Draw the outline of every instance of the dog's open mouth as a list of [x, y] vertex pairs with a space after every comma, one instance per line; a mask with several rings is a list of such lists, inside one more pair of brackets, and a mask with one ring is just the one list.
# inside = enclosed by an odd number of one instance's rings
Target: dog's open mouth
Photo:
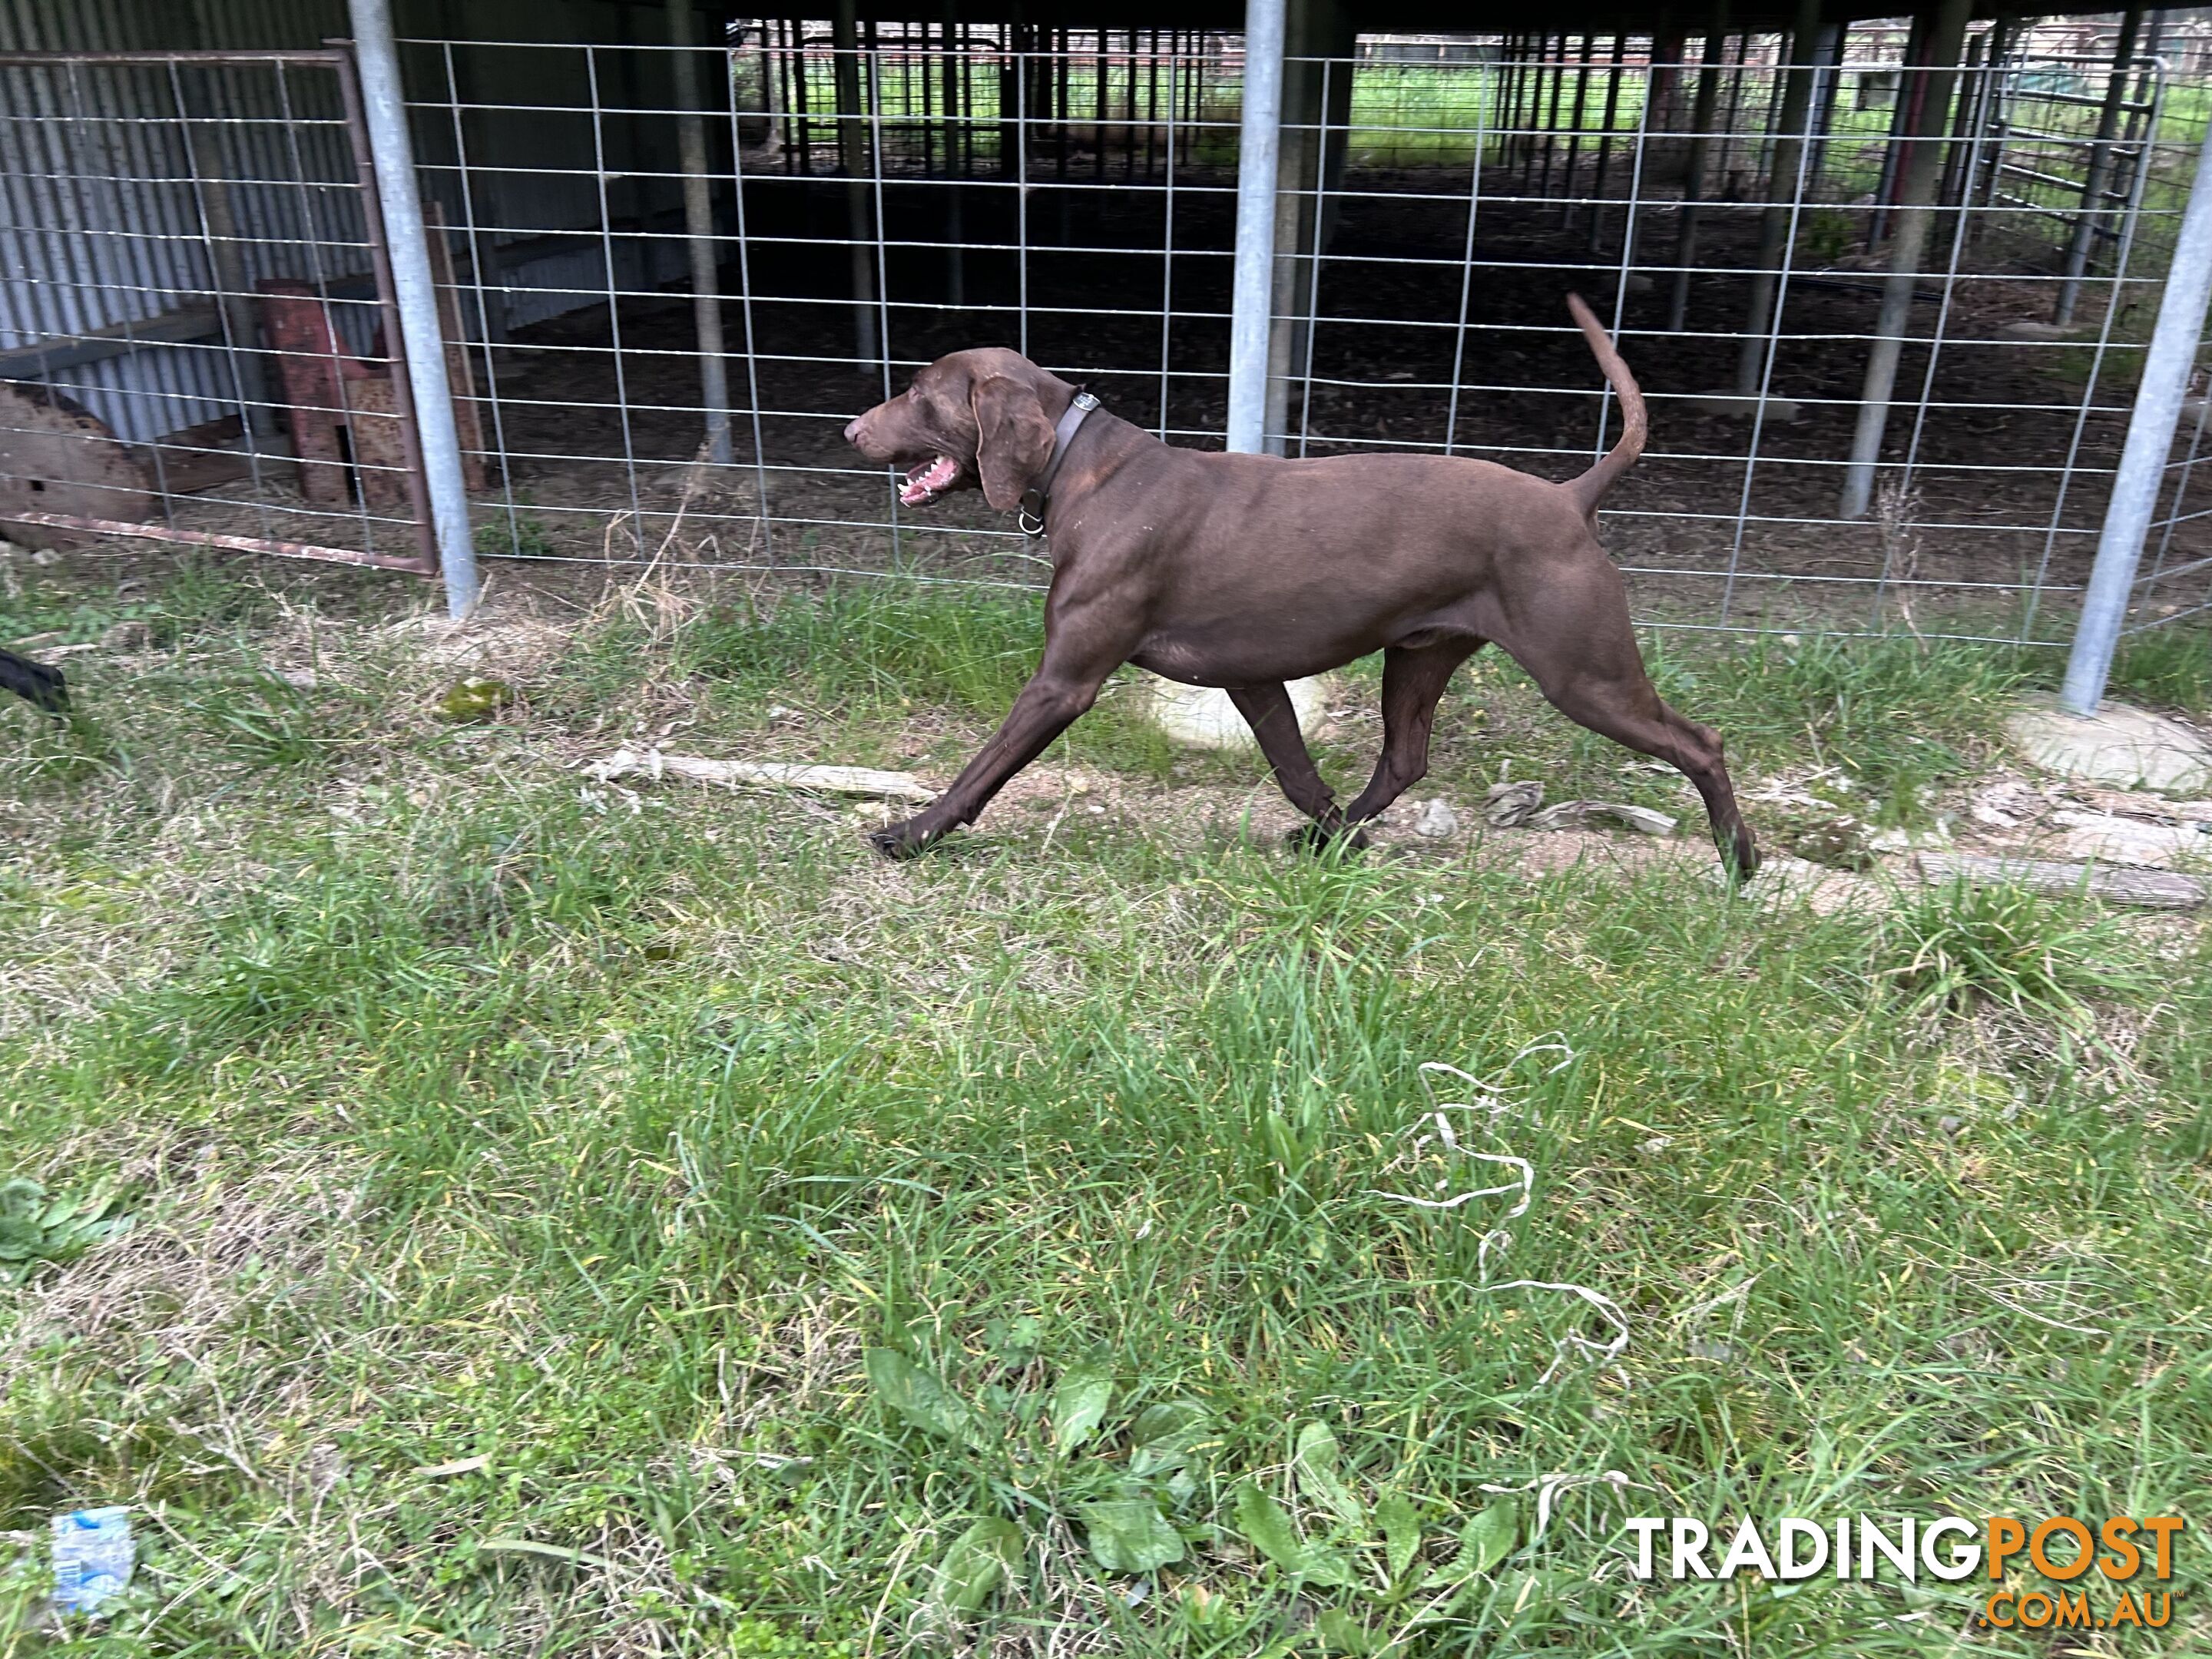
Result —
[[951, 486], [959, 477], [960, 465], [954, 458], [940, 455], [908, 471], [899, 496], [901, 504], [911, 507], [926, 505]]

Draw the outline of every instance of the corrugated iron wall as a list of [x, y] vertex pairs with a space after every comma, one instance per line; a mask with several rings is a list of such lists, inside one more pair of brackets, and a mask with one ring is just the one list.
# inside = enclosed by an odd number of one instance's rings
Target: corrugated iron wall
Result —
[[[210, 337], [154, 345], [42, 375], [131, 439], [142, 441], [218, 418], [237, 408], [229, 362], [212, 319], [214, 278], [195, 176], [223, 179], [249, 280], [278, 275], [312, 278], [319, 258], [334, 278], [365, 270], [358, 201], [342, 186], [353, 173], [331, 76], [295, 69], [282, 79], [270, 70], [82, 65], [64, 70], [0, 68], [0, 350], [106, 330], [173, 337], [189, 333], [196, 313]], [[344, 8], [335, 0], [202, 0], [185, 5], [154, 0], [0, 0], [0, 50], [129, 51], [231, 46], [312, 46], [343, 27]], [[356, 343], [366, 345], [366, 330], [347, 327]]]
[[[333, 316], [349, 347], [365, 353], [375, 328], [356, 173], [333, 76], [314, 68], [81, 65], [0, 69], [0, 348], [8, 376], [51, 383], [137, 442], [235, 414], [240, 392], [216, 311], [210, 228], [240, 252], [232, 278], [294, 277], [339, 290]], [[578, 41], [665, 39], [662, 5], [590, 0], [402, 0], [398, 22], [413, 34], [477, 37], [562, 43], [555, 49], [411, 45], [403, 49], [409, 90], [431, 106], [416, 119], [426, 188], [457, 230], [473, 222], [487, 304], [464, 306], [464, 327], [498, 338], [528, 324], [602, 301], [610, 287], [651, 286], [680, 274], [677, 245], [617, 238], [610, 274], [599, 195], [557, 168], [590, 168], [596, 144], [611, 171], [674, 172], [615, 112], [667, 103], [657, 90], [630, 85], [638, 53], [612, 53], [602, 72], [623, 83], [597, 85]], [[82, 52], [316, 47], [349, 31], [343, 0], [0, 0], [0, 50]], [[675, 208], [672, 184], [617, 179], [605, 208], [611, 226], [645, 222]], [[43, 371], [24, 349], [104, 331], [132, 335], [132, 350]], [[544, 117], [517, 121], [515, 111], [536, 106]]]

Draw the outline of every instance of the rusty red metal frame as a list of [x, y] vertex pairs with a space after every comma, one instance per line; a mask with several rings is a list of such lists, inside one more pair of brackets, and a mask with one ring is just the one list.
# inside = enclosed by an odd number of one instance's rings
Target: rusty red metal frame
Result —
[[422, 574], [435, 576], [441, 571], [428, 481], [410, 377], [404, 359], [404, 347], [390, 254], [351, 40], [330, 40], [325, 42], [337, 73], [363, 200], [364, 224], [383, 324], [385, 352], [391, 367], [394, 411], [401, 423], [406, 459], [409, 501], [415, 522], [418, 550], [416, 566]]
[[33, 67], [72, 64], [199, 64], [215, 65], [295, 64], [331, 69], [337, 77], [362, 200], [364, 226], [393, 389], [393, 411], [401, 424], [406, 463], [406, 485], [418, 551], [410, 558], [268, 538], [227, 536], [164, 526], [33, 513], [17, 514], [9, 521], [160, 541], [390, 568], [434, 577], [441, 572], [427, 475], [404, 356], [389, 251], [350, 40], [331, 40], [321, 49], [45, 52], [0, 52], [0, 67]]
[[0, 51], [0, 66], [34, 67], [59, 63], [127, 64], [171, 63], [246, 65], [270, 63], [327, 64], [332, 54], [328, 49], [219, 49], [214, 50], [75, 51]]

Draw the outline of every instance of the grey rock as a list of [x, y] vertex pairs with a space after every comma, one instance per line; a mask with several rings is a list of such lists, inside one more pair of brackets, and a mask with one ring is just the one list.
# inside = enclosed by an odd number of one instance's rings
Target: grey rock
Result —
[[1423, 807], [1413, 827], [1417, 834], [1434, 839], [1447, 839], [1458, 833], [1459, 823], [1455, 813], [1449, 803], [1441, 797], [1431, 800]]

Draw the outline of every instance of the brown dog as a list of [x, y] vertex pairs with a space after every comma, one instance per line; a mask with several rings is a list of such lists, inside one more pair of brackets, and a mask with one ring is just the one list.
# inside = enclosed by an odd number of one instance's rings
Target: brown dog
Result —
[[[1639, 390], [1600, 324], [1577, 296], [1568, 302], [1623, 407], [1620, 444], [1575, 481], [1557, 485], [1482, 459], [1382, 453], [1301, 460], [1172, 448], [1100, 409], [1069, 428], [1077, 388], [1005, 349], [961, 350], [921, 369], [908, 392], [853, 421], [845, 435], [868, 459], [907, 469], [901, 501], [916, 507], [979, 483], [991, 507], [1012, 511], [1043, 480], [1052, 566], [1042, 661], [994, 738], [931, 807], [872, 837], [887, 855], [910, 855], [975, 817], [1000, 788], [1092, 704], [1106, 678], [1124, 661], [1183, 684], [1225, 689], [1250, 726], [1284, 794], [1314, 822], [1316, 840], [1352, 834], [1425, 774], [1433, 714], [1453, 670], [1493, 640], [1528, 671], [1555, 708], [1586, 727], [1679, 768], [1701, 793], [1724, 864], [1747, 878], [1759, 862], [1712, 730], [1680, 716], [1656, 694], [1641, 664], [1620, 576], [1592, 534], [1599, 500], [1641, 453], [1647, 424]], [[1332, 669], [1382, 649], [1384, 744], [1370, 782], [1341, 811], [1305, 748], [1284, 683]]]

